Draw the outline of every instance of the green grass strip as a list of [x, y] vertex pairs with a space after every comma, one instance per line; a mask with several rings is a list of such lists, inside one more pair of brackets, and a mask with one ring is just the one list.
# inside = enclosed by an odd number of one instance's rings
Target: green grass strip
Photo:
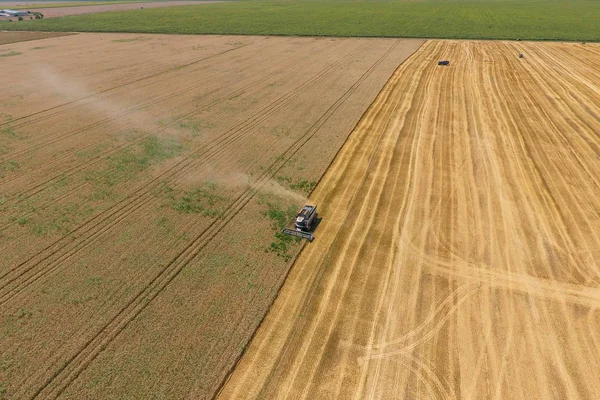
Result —
[[111, 1], [81, 1], [63, 2], [59, 2], [37, 3], [33, 5], [28, 5], [5, 7], [2, 6], [2, 2], [0, 2], [0, 8], [5, 9], [5, 8], [13, 10], [32, 10], [40, 8], [57, 8], [72, 7], [91, 6], [104, 5], [125, 4], [142, 2], [161, 1], [159, 0], [113, 0]]
[[355, 37], [411, 37], [436, 38], [600, 41], [600, 1], [592, 0], [520, 0], [409, 0], [313, 1], [301, 0], [297, 1], [247, 1], [178, 7], [124, 11], [21, 22], [0, 23], [0, 29], [22, 30], [198, 34], [297, 35]]

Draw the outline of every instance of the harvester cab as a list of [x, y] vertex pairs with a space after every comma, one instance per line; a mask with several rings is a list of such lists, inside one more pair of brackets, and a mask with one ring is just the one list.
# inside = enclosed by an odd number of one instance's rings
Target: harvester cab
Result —
[[298, 212], [294, 220], [293, 228], [287, 227], [282, 228], [282, 233], [306, 239], [312, 242], [314, 236], [312, 233], [313, 230], [317, 221], [317, 217], [316, 206], [306, 205]]
[[297, 215], [295, 219], [295, 227], [302, 230], [306, 231], [310, 231], [313, 223], [317, 215], [316, 210], [316, 206], [312, 206], [306, 205], [300, 211]]

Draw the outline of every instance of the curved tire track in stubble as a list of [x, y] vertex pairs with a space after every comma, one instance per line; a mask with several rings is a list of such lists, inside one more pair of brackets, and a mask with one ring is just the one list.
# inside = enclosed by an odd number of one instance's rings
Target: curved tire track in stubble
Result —
[[[600, 162], [593, 152], [600, 146], [600, 88], [593, 78], [600, 75], [598, 51], [582, 54], [585, 50], [574, 44], [428, 41], [404, 66], [405, 80], [393, 98], [377, 99], [365, 115], [353, 133], [355, 142], [348, 142], [313, 194], [313, 201], [326, 204], [321, 213], [328, 212], [318, 241], [303, 249], [272, 308], [221, 392], [223, 398], [307, 398], [320, 391], [329, 398], [394, 398], [486, 398], [530, 398], [533, 394], [596, 398], [600, 391], [596, 352], [600, 343], [594, 333], [600, 324], [596, 310], [600, 307], [599, 272], [595, 256], [600, 245], [598, 230]], [[389, 204], [381, 200], [382, 192], [357, 182], [369, 175], [381, 175], [381, 186], [394, 186], [394, 172], [356, 150], [369, 135], [372, 141], [386, 129], [401, 142], [386, 138], [390, 148], [403, 145], [408, 172], [395, 175], [405, 188], [390, 196], [396, 205], [376, 219], [365, 207], [384, 208]], [[391, 264], [380, 268], [380, 281], [367, 287], [372, 268], [366, 256], [360, 266], [352, 255], [356, 247], [381, 246], [382, 231], [394, 237], [389, 247]], [[387, 128], [389, 118], [401, 119], [415, 111], [419, 119], [401, 127]], [[388, 104], [408, 96], [412, 110], [398, 110]], [[416, 92], [410, 89], [409, 79], [422, 80], [422, 69], [432, 70]], [[437, 69], [436, 60], [451, 57], [453, 68]], [[364, 296], [375, 296], [377, 305], [371, 309], [362, 304]], [[347, 171], [352, 164], [363, 166], [363, 174], [352, 175]], [[553, 265], [554, 252], [560, 252], [560, 265]], [[373, 154], [384, 151], [375, 146], [363, 151]], [[397, 71], [387, 84], [398, 85]], [[362, 189], [366, 198], [351, 195]], [[590, 57], [579, 65], [578, 56]], [[517, 49], [528, 55], [520, 60]], [[544, 353], [532, 362], [530, 356]], [[535, 242], [546, 239], [550, 246]], [[354, 226], [353, 219], [365, 220]], [[583, 319], [579, 313], [589, 308]], [[389, 229], [388, 220], [396, 220]]]
[[[553, 298], [559, 301], [565, 300], [565, 296], [576, 304], [589, 304], [593, 307], [597, 303], [597, 299], [595, 300], [582, 298], [573, 297], [577, 291], [571, 288], [565, 287], [556, 288], [557, 291], [561, 288], [560, 295], [558, 291], [554, 292], [550, 292], [550, 281], [545, 286], [543, 282], [538, 282], [534, 280], [530, 279], [525, 288], [522, 284], [520, 287], [515, 287], [515, 281], [518, 282], [518, 278], [514, 276], [507, 277], [505, 273], [497, 273], [490, 280], [494, 282], [494, 287], [498, 282], [503, 282], [503, 284], [498, 284], [497, 287], [503, 287], [515, 291], [520, 291], [531, 295], [533, 291], [530, 289], [535, 289], [535, 293], [539, 293], [545, 299]], [[495, 95], [496, 91], [504, 94], [505, 98], [511, 99], [514, 104], [518, 104], [523, 102], [523, 98], [517, 99], [514, 94], [514, 88], [509, 88], [503, 87], [502, 89], [496, 85], [494, 90], [492, 90], [492, 94]], [[445, 269], [435, 267], [435, 269], [449, 273], [453, 270], [453, 265], [468, 264], [472, 264], [461, 257], [457, 257], [457, 252], [453, 250], [448, 252], [451, 256], [455, 256], [453, 262], [448, 262], [448, 267]], [[505, 68], [498, 68], [493, 75], [498, 75], [503, 78], [497, 81], [501, 83], [519, 81], [514, 75], [508, 76], [506, 74]], [[422, 249], [413, 246], [413, 251], [409, 255], [413, 261], [417, 262], [420, 257], [426, 256]], [[505, 64], [510, 64], [513, 62], [511, 58], [507, 56], [506, 51], [499, 47], [500, 53], [504, 52], [501, 56]], [[527, 89], [524, 93], [539, 93], [539, 87], [545, 84], [538, 82], [539, 86], [535, 86]], [[429, 267], [440, 264], [440, 260], [432, 257], [427, 257], [428, 259]], [[485, 267], [484, 271], [493, 270], [492, 265], [478, 265], [473, 267], [473, 271], [476, 271], [483, 266]], [[543, 108], [551, 109], [551, 107], [544, 107], [539, 104], [535, 104], [531, 107], [545, 109]], [[519, 125], [516, 121], [510, 129], [511, 130], [518, 130]], [[494, 96], [499, 104], [502, 104], [502, 97]], [[521, 115], [521, 121], [524, 121], [528, 118], [524, 115]], [[549, 185], [546, 185], [545, 190], [546, 192], [550, 193]], [[511, 112], [516, 113], [519, 117], [519, 108], [515, 112], [514, 108]], [[489, 284], [482, 279], [474, 281], [481, 283], [483, 280], [488, 286]], [[416, 344], [423, 343], [423, 339], [414, 343]], [[449, 248], [453, 248], [449, 243], [445, 243]], [[507, 114], [507, 120], [511, 120], [508, 112]], [[472, 294], [476, 293], [478, 289], [474, 289]], [[576, 264], [574, 268], [578, 268], [578, 264]], [[424, 336], [432, 337], [429, 334]], [[540, 171], [539, 176], [543, 175]], [[532, 282], [536, 285], [531, 286]], [[558, 176], [559, 180], [561, 177], [559, 174]], [[545, 65], [542, 61], [541, 65]], [[545, 134], [547, 132], [542, 129]], [[472, 277], [464, 277], [468, 279]], [[461, 300], [457, 303], [463, 302]], [[500, 156], [498, 157], [502, 158], [504, 157]], [[544, 174], [548, 176], [548, 173]], [[398, 352], [397, 355], [401, 355]], [[509, 155], [505, 156], [508, 158]]]
[[[36, 254], [14, 267], [9, 269], [0, 276], [0, 305], [5, 303], [43, 276], [60, 268], [61, 263], [77, 252], [91, 244], [101, 235], [111, 229], [130, 214], [140, 209], [147, 200], [151, 199], [151, 191], [166, 179], [171, 179], [188, 171], [196, 168], [224, 154], [235, 144], [263, 122], [288, 104], [300, 93], [307, 91], [316, 83], [333, 69], [349, 60], [368, 43], [365, 43], [338, 60], [285, 94], [279, 97], [261, 109], [259, 113], [252, 118], [236, 125], [220, 135], [203, 150], [177, 163], [140, 187], [136, 188], [131, 194], [108, 209], [97, 215], [68, 233]], [[376, 63], [375, 68], [394, 48], [390, 48]], [[359, 81], [361, 82], [374, 70], [372, 66]], [[74, 235], [78, 239], [74, 241], [70, 240]], [[356, 84], [351, 88], [352, 92], [356, 89]], [[7, 289], [8, 284], [13, 286]], [[201, 161], [195, 160], [202, 157]], [[45, 267], [42, 263], [48, 263]]]
[[[133, 146], [141, 142], [149, 136], [167, 131], [178, 122], [242, 94], [248, 90], [289, 68], [297, 60], [292, 60], [273, 72], [200, 108], [195, 109], [179, 117], [169, 125], [140, 136], [134, 140], [112, 148], [107, 151], [60, 172], [42, 182], [13, 195], [17, 199], [16, 203], [22, 202], [46, 189], [54, 181], [70, 177], [79, 172], [97, 164], [119, 151]], [[100, 120], [62, 135], [51, 135], [49, 141], [45, 141], [33, 147], [29, 146], [20, 152], [11, 153], [11, 159], [15, 159], [15, 156], [24, 155], [44, 146], [67, 139], [93, 128], [101, 127], [119, 119], [143, 110], [152, 106], [194, 90], [203, 85], [203, 82], [193, 85], [189, 85], [184, 89], [152, 100], [124, 111], [121, 114]], [[81, 105], [76, 103], [75, 107], [87, 107], [95, 101], [106, 101], [105, 97], [99, 97], [99, 95], [128, 86], [130, 82], [108, 89], [65, 104], [70, 104], [95, 97], [99, 99]], [[105, 138], [99, 141], [92, 142], [85, 147], [76, 149], [52, 160], [43, 166], [60, 163], [63, 159], [68, 159], [73, 153], [83, 151], [109, 139]], [[239, 47], [180, 66], [133, 82], [134, 83], [176, 70], [180, 70], [189, 66], [243, 47]], [[37, 120], [24, 122], [27, 124], [46, 119], [50, 116], [64, 112], [64, 109], [53, 114], [40, 116]], [[3, 185], [15, 180], [22, 179], [21, 175], [1, 181]], [[204, 96], [208, 96], [224, 88], [220, 87], [204, 94]], [[86, 184], [83, 183], [71, 190], [75, 191]], [[260, 59], [249, 64], [260, 64]], [[11, 126], [17, 129], [23, 126]], [[187, 103], [193, 103], [193, 99]]]
[[[370, 243], [365, 248], [373, 246], [376, 248], [381, 245], [381, 239], [385, 231], [389, 230], [393, 225], [389, 225], [387, 221], [394, 213], [394, 209], [395, 201], [388, 197], [398, 190], [397, 186], [398, 182], [402, 180], [402, 170], [395, 167], [404, 156], [400, 151], [393, 151], [385, 157], [390, 160], [383, 164], [383, 158], [378, 166], [371, 166], [371, 162], [366, 170], [371, 170], [378, 171], [373, 174], [380, 180], [378, 186], [371, 183], [371, 187], [366, 190], [359, 191], [360, 195], [356, 197], [353, 201], [362, 204], [363, 209], [370, 199], [376, 199], [376, 203], [372, 206], [378, 211], [372, 213], [368, 218], [364, 217], [364, 226], [356, 225], [354, 229], [361, 231], [362, 239], [358, 241], [363, 244]], [[434, 93], [443, 92], [450, 92], [452, 79], [448, 77], [441, 79], [442, 84], [432, 86], [433, 81], [430, 76], [441, 73], [429, 68], [423, 68], [426, 72], [422, 73], [420, 81], [424, 83], [426, 89], [423, 92], [427, 93], [432, 90]], [[419, 125], [421, 122], [419, 117], [416, 118], [412, 117], [405, 120], [402, 126], [403, 129], [407, 129], [414, 132], [421, 131]], [[429, 101], [427, 94], [421, 94], [410, 107], [418, 109], [423, 105], [425, 101]], [[375, 241], [373, 235], [369, 235], [369, 227], [378, 225], [378, 221], [385, 221], [383, 229], [372, 232], [377, 234]], [[411, 153], [420, 147], [422, 137], [415, 135], [411, 142]], [[444, 393], [444, 398], [452, 398], [455, 396], [449, 391], [444, 392], [436, 376], [436, 383], [437, 393]], [[396, 149], [401, 148], [400, 141], [404, 136], [398, 134], [388, 148]], [[357, 257], [349, 262], [353, 265], [352, 274], [360, 275], [361, 265], [356, 262]], [[342, 298], [351, 293], [352, 288], [350, 279], [344, 283]], [[338, 300], [338, 304], [334, 316], [334, 320], [339, 318], [344, 307], [342, 300]], [[381, 261], [381, 258], [376, 259], [374, 252], [373, 259], [364, 261], [374, 264]], [[389, 265], [385, 275], [392, 274], [392, 267], [393, 263], [385, 263]], [[442, 120], [444, 119], [443, 111], [436, 114], [435, 118]], [[420, 371], [411, 367], [408, 369], [420, 376]], [[406, 197], [400, 199], [404, 209], [407, 201]], [[315, 368], [310, 380], [315, 380], [317, 371]], [[358, 309], [355, 315], [355, 326], [360, 314]], [[393, 259], [393, 250], [387, 254], [388, 259]], [[393, 121], [396, 117], [395, 113], [390, 113], [389, 116]], [[361, 299], [369, 295], [364, 291], [360, 295]], [[373, 380], [376, 387], [378, 380], [378, 373]], [[388, 149], [384, 145], [380, 151], [385, 153]], [[369, 399], [379, 397], [371, 392]], [[392, 187], [389, 192], [385, 192], [383, 188]], [[393, 240], [384, 245], [387, 249], [393, 241]], [[349, 237], [356, 237], [356, 233], [352, 232]], [[392, 286], [391, 292], [396, 292], [395, 286]], [[331, 328], [328, 333], [328, 337], [331, 337], [332, 331]], [[384, 307], [384, 302], [379, 302], [380, 307]], [[342, 386], [338, 386], [338, 391], [342, 390]], [[416, 359], [409, 361], [416, 364]], [[424, 232], [429, 228], [423, 227]], [[411, 175], [410, 182], [414, 181]], [[429, 393], [436, 393], [431, 391], [429, 387]], [[382, 311], [382, 309], [378, 309], [378, 313]], [[379, 365], [376, 371], [380, 371]], [[396, 169], [395, 174], [391, 173]], [[398, 280], [393, 280], [396, 284]], [[353, 340], [354, 335], [350, 336]], [[372, 359], [368, 357], [364, 359]], [[388, 122], [385, 129], [387, 129]]]
[[32, 397], [57, 398], [68, 386], [118, 334], [150, 304], [179, 273], [240, 211], [281, 168], [314, 136], [330, 117], [356, 90], [394, 49], [400, 42], [396, 41], [333, 105], [308, 129], [306, 133], [287, 149], [279, 159], [273, 162], [269, 168], [225, 210], [222, 219], [215, 220], [169, 263], [159, 274], [129, 302], [91, 339], [40, 387]]

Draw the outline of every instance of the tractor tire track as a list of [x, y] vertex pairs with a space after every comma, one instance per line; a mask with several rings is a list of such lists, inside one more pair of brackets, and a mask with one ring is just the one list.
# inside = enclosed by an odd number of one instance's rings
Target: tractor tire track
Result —
[[[32, 187], [24, 192], [20, 192], [14, 196], [18, 199], [15, 204], [21, 203], [47, 189], [55, 181], [71, 177], [84, 170], [91, 169], [97, 164], [114, 154], [125, 149], [132, 147], [142, 142], [148, 137], [157, 134], [169, 131], [170, 125], [162, 128], [156, 131], [143, 135], [139, 138], [114, 148], [83, 163], [68, 170], [64, 170], [42, 183]], [[293, 63], [288, 63], [284, 67], [269, 75], [215, 101], [204, 107], [185, 114], [176, 119], [171, 125], [202, 112], [230, 99], [244, 93], [250, 88], [259, 84], [287, 69]], [[71, 188], [70, 192], [75, 192], [89, 184], [85, 182], [75, 187]], [[14, 221], [7, 224], [0, 226], [0, 232], [10, 227], [16, 225]], [[49, 203], [38, 207], [37, 210], [43, 210], [55, 202], [57, 198], [55, 198]], [[72, 193], [66, 193], [58, 199], [68, 197]], [[215, 140], [221, 138], [222, 134], [216, 136]], [[214, 116], [217, 117], [225, 111], [222, 111]], [[136, 193], [139, 189], [137, 189], [131, 193]], [[7, 181], [2, 182], [7, 184]], [[288, 93], [291, 95], [292, 91]], [[197, 154], [198, 156], [204, 154]], [[26, 216], [31, 214], [24, 214]]]
[[[67, 242], [67, 246], [72, 245], [76, 246], [75, 253], [91, 243], [108, 229], [115, 226], [117, 221], [121, 220], [120, 215], [125, 216], [141, 208], [143, 204], [151, 198], [151, 190], [159, 185], [162, 181], [172, 179], [176, 176], [197, 168], [224, 152], [246, 135], [255, 127], [259, 125], [295, 99], [298, 94], [307, 90], [321, 78], [325, 77], [336, 65], [341, 65], [361, 49], [357, 48], [334, 64], [329, 66], [298, 86], [293, 90], [281, 96], [261, 109], [256, 116], [241, 123], [225, 132], [203, 150], [177, 163], [134, 191], [134, 196], [128, 197], [66, 234], [55, 242], [27, 260], [14, 267], [9, 269], [0, 276], [0, 305], [4, 303], [49, 272], [54, 272], [64, 260], [75, 254], [69, 249], [64, 248], [58, 244]], [[31, 274], [41, 263], [46, 261], [61, 251], [58, 259], [54, 260], [49, 265], [36, 272], [34, 276], [26, 277], [27, 273]], [[70, 240], [73, 236], [79, 238], [88, 233], [92, 236], [72, 244]], [[10, 283], [14, 286], [7, 293], [6, 288]], [[12, 277], [7, 276], [16, 271], [16, 276]], [[108, 227], [102, 227], [102, 223], [108, 223]], [[19, 279], [24, 282], [15, 283]], [[30, 262], [34, 263], [26, 267]], [[42, 255], [47, 252], [51, 254]]]

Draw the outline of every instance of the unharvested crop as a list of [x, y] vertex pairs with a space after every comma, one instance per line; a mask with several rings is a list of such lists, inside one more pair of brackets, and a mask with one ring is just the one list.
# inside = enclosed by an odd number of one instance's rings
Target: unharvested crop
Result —
[[[131, 398], [136, 397], [211, 398], [227, 375], [272, 302], [302, 244], [293, 240], [278, 246], [274, 234], [304, 200], [306, 191], [320, 178], [358, 120], [395, 68], [421, 45], [423, 41], [402, 40], [162, 36], [110, 34], [81, 34], [59, 38], [9, 44], [11, 50], [22, 54], [1, 60], [2, 69], [10, 78], [0, 93], [0, 295], [0, 397]], [[276, 179], [286, 175], [298, 189]], [[270, 135], [277, 126], [287, 135]], [[275, 252], [266, 251], [275, 242]]]

